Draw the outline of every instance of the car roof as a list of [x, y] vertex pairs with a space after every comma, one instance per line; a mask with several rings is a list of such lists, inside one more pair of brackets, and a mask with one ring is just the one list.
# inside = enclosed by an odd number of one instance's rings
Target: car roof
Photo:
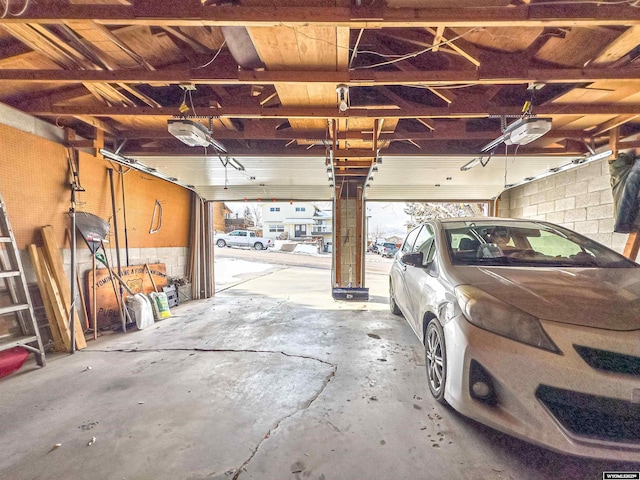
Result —
[[539, 220], [524, 219], [520, 219], [504, 217], [450, 217], [448, 218], [444, 218], [429, 220], [434, 223], [439, 224], [445, 225], [450, 223], [454, 223], [465, 222], [471, 223], [475, 222], [480, 223], [494, 223], [514, 223], [518, 222], [537, 223], [547, 223]]
[[504, 217], [486, 217], [452, 217], [436, 219], [436, 221], [443, 223], [458, 222], [462, 221], [469, 222], [476, 222], [483, 221], [481, 222], [492, 221], [529, 221], [522, 219], [516, 219]]

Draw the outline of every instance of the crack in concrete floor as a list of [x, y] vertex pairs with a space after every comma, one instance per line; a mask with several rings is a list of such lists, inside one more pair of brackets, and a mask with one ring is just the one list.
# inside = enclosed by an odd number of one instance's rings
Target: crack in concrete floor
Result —
[[293, 412], [280, 418], [267, 432], [261, 439], [247, 460], [245, 460], [241, 466], [236, 469], [232, 480], [238, 480], [240, 476], [257, 453], [264, 442], [270, 438], [271, 434], [277, 430], [283, 422], [291, 418], [301, 412], [308, 409], [320, 396], [325, 390], [330, 382], [336, 375], [338, 366], [337, 365], [315, 357], [303, 355], [287, 353], [283, 351], [244, 349], [217, 349], [195, 348], [162, 348], [140, 349], [126, 349], [101, 350], [93, 349], [82, 353], [93, 353], [91, 352], [105, 353], [116, 352], [125, 353], [173, 351], [192, 351], [218, 353], [249, 353], [272, 354], [280, 354], [287, 357], [298, 358], [316, 361], [331, 367], [332, 371], [326, 376], [320, 389], [309, 399], [307, 403]]
[[[310, 400], [304, 406], [285, 416], [278, 420], [273, 427], [272, 426], [262, 438], [248, 459], [238, 468], [236, 470], [232, 480], [237, 480], [244, 471], [247, 465], [248, 465], [258, 452], [263, 443], [270, 438], [271, 434], [277, 430], [283, 422], [291, 418], [301, 412], [308, 409], [319, 397], [324, 391], [330, 382], [335, 377], [337, 370], [337, 366], [333, 364], [333, 369], [330, 374], [326, 376], [322, 386]], [[312, 359], [328, 364], [328, 362], [313, 358]], [[306, 359], [311, 357], [302, 357]]]
[[283, 351], [269, 350], [243, 349], [221, 349], [196, 347], [190, 348], [183, 348], [177, 347], [173, 348], [130, 348], [108, 349], [94, 349], [82, 351], [82, 354], [95, 353], [106, 353], [117, 352], [126, 353], [149, 352], [176, 351], [192, 351], [218, 353], [251, 353], [274, 354], [280, 354], [287, 357], [307, 359], [316, 361], [332, 367], [332, 368], [337, 369], [337, 365], [326, 361], [316, 357], [287, 353]]

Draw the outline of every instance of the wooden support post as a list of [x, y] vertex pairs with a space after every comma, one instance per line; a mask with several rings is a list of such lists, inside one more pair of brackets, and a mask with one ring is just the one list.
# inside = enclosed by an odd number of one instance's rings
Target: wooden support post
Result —
[[356, 191], [356, 203], [355, 207], [356, 215], [356, 230], [355, 234], [356, 248], [355, 269], [356, 273], [356, 287], [364, 287], [363, 277], [364, 273], [363, 241], [363, 227], [364, 223], [363, 210], [363, 195], [364, 185], [358, 185]]
[[620, 135], [620, 126], [613, 128], [610, 132], [609, 142], [609, 146], [612, 151], [612, 155], [609, 158], [610, 163], [617, 158], [618, 154]]
[[487, 203], [489, 203], [489, 216], [493, 217], [497, 217], [498, 216], [499, 206], [499, 201], [500, 203], [499, 197]]
[[100, 149], [104, 149], [104, 132], [102, 129], [96, 128], [95, 131], [95, 138], [93, 142], [94, 155], [96, 158], [99, 154]]
[[68, 127], [65, 127], [63, 131], [65, 145], [69, 145], [73, 143], [76, 139], [76, 131]]
[[334, 285], [331, 287], [342, 286], [342, 282], [341, 278], [342, 272], [341, 266], [342, 260], [342, 247], [341, 234], [342, 224], [341, 220], [342, 208], [342, 200], [341, 202], [342, 189], [340, 185], [335, 185], [334, 210], [333, 214], [335, 221], [335, 226], [333, 234], [334, 241], [333, 246], [334, 281]]

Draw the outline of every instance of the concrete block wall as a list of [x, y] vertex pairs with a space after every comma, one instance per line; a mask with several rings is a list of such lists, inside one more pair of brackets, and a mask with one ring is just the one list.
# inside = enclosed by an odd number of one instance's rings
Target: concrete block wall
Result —
[[[186, 277], [189, 251], [189, 247], [160, 247], [156, 248], [129, 248], [129, 265], [139, 265], [159, 263], [165, 263], [167, 276], [174, 279]], [[76, 261], [83, 284], [92, 268], [92, 259], [88, 248], [79, 248], [76, 253]], [[20, 253], [28, 284], [29, 283], [37, 284], [37, 281], [29, 253], [25, 250]], [[67, 278], [71, 278], [71, 249], [61, 249], [63, 264]], [[115, 250], [107, 248], [107, 256], [111, 267], [115, 270], [117, 266]], [[124, 249], [120, 249], [122, 267], [126, 265], [126, 257]], [[97, 269], [105, 267], [97, 261]]]
[[576, 231], [619, 252], [623, 251], [628, 235], [613, 232], [614, 219], [613, 200], [610, 185], [609, 166], [607, 160], [600, 160], [511, 189], [503, 194], [499, 203], [498, 215], [548, 221]]
[[[189, 251], [189, 247], [160, 247], [156, 248], [129, 248], [129, 255], [130, 265], [139, 265], [159, 263], [165, 263], [167, 275], [171, 279], [186, 278]], [[32, 285], [31, 294], [34, 307], [46, 343], [50, 336], [40, 297], [38, 292], [37, 297], [32, 293], [37, 291], [37, 281], [29, 252], [23, 249], [20, 253], [27, 282]], [[76, 255], [76, 260], [85, 297], [88, 302], [89, 294], [88, 280], [89, 273], [92, 269], [92, 260], [90, 252], [87, 248], [78, 248]], [[61, 252], [63, 264], [67, 278], [71, 279], [71, 250], [65, 247]], [[113, 269], [117, 271], [116, 264], [115, 249], [107, 249], [108, 260]], [[190, 285], [182, 287], [180, 301], [190, 300]], [[121, 257], [122, 267], [126, 265], [125, 249], [121, 249]], [[86, 320], [82, 309], [78, 309], [82, 323]], [[105, 267], [97, 261], [97, 269]]]

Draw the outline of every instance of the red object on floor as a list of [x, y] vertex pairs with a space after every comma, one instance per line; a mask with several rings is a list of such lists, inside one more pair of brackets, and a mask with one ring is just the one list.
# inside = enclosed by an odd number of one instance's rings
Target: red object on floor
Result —
[[13, 347], [15, 348], [0, 352], [0, 378], [8, 375], [20, 369], [27, 359], [30, 353], [25, 349], [21, 347]]

